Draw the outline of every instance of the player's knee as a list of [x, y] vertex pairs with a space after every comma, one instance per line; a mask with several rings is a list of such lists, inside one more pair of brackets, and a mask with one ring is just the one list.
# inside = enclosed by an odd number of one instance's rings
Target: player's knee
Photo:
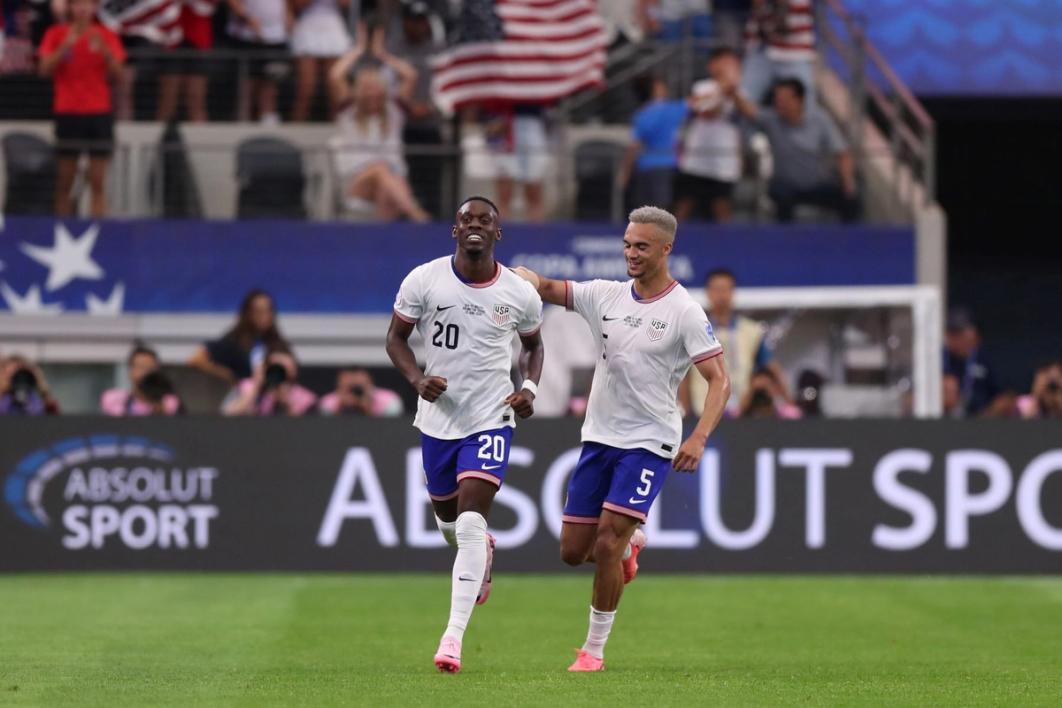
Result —
[[596, 562], [609, 561], [617, 561], [621, 558], [625, 544], [621, 538], [611, 528], [604, 528], [599, 530], [594, 547], [594, 557]]
[[562, 561], [569, 566], [578, 566], [585, 562], [587, 554], [586, 549], [573, 546], [567, 546], [562, 544], [560, 553]]
[[484, 542], [486, 535], [487, 524], [483, 515], [474, 511], [466, 511], [458, 515], [455, 526], [455, 534], [458, 546], [475, 544]]

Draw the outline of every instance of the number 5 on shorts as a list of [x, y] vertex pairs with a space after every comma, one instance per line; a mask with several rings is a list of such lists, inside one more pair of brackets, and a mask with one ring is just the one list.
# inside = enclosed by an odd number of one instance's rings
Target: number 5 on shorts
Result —
[[655, 472], [651, 469], [643, 468], [640, 479], [642, 483], [642, 486], [637, 487], [635, 491], [640, 496], [644, 497], [648, 495], [651, 487], [651, 480], [650, 478], [654, 476]]

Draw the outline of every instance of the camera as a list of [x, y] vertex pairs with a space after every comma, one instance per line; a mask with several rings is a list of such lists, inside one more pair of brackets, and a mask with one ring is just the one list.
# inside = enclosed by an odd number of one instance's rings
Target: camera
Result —
[[264, 373], [264, 385], [266, 390], [270, 390], [275, 388], [284, 383], [288, 380], [288, 374], [287, 369], [282, 365], [277, 363], [273, 363], [268, 365]]
[[363, 397], [366, 393], [365, 387], [359, 384], [354, 384], [348, 388], [348, 392], [352, 395], [359, 398]]
[[1050, 380], [1046, 385], [1046, 391], [1052, 394], [1056, 394], [1062, 391], [1062, 384], [1057, 380]]
[[26, 368], [20, 368], [12, 374], [9, 385], [9, 389], [13, 400], [16, 405], [20, 407], [27, 405], [33, 393], [39, 393], [39, 384], [36, 375], [30, 370]]
[[138, 385], [138, 389], [144, 398], [152, 403], [157, 404], [162, 402], [166, 396], [174, 394], [174, 388], [171, 381], [161, 371], [153, 371], [143, 376]]

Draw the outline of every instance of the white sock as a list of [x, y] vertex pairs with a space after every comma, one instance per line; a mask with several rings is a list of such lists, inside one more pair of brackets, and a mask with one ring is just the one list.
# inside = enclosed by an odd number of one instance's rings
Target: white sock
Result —
[[456, 521], [446, 522], [436, 516], [437, 526], [444, 537], [447, 543], [450, 547], [457, 548], [456, 529]]
[[603, 659], [604, 649], [617, 611], [606, 612], [598, 611], [591, 606], [588, 635], [582, 649], [596, 658]]
[[461, 641], [471, 615], [484, 576], [486, 560], [486, 537], [487, 523], [484, 517], [476, 512], [464, 512], [457, 517], [455, 528], [458, 548], [452, 574], [452, 588], [451, 611], [445, 635]]

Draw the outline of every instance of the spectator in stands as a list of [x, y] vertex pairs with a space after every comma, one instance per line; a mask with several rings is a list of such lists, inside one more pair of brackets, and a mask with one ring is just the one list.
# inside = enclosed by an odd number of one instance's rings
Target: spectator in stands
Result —
[[987, 361], [981, 349], [981, 335], [971, 313], [966, 309], [956, 307], [949, 312], [946, 324], [944, 362], [943, 373], [953, 375], [958, 381], [962, 408], [967, 417], [994, 414], [996, 406], [1003, 405], [1000, 401], [1002, 392], [992, 368]]
[[1062, 419], [1062, 361], [1053, 361], [1039, 367], [1035, 374], [1031, 392], [1017, 399], [1016, 406], [1019, 417], [1023, 419]]
[[[333, 92], [342, 108], [337, 120], [340, 133], [329, 142], [334, 154], [337, 175], [342, 185], [344, 202], [349, 209], [356, 211], [372, 210], [376, 218], [386, 220], [404, 217], [420, 223], [430, 220], [430, 216], [417, 201], [407, 180], [407, 169], [402, 156], [403, 106], [408, 104], [413, 94], [417, 76], [412, 66], [385, 50], [383, 31], [374, 32], [371, 47], [366, 47], [364, 26], [359, 26], [356, 36], [356, 46], [333, 65], [330, 77]], [[378, 68], [364, 67], [357, 70], [352, 86], [347, 77], [352, 67], [366, 54], [374, 57], [399, 77], [400, 85], [394, 97], [390, 96], [383, 74]]]
[[252, 415], [257, 416], [302, 416], [312, 413], [317, 401], [316, 396], [310, 391], [297, 383], [298, 368], [294, 357], [286, 351], [277, 350], [269, 353], [265, 361], [256, 366], [251, 377], [241, 380], [237, 386], [222, 405], [223, 414], [229, 416]]
[[97, 219], [106, 214], [105, 178], [113, 147], [114, 120], [110, 81], [121, 73], [125, 52], [117, 36], [95, 20], [98, 4], [96, 0], [70, 0], [68, 11], [70, 21], [55, 25], [46, 32], [40, 47], [40, 73], [52, 78], [54, 87], [53, 106], [58, 157], [55, 199], [55, 214], [60, 217], [70, 216], [73, 208], [71, 193], [80, 155], [85, 151], [89, 154], [88, 180], [91, 198], [90, 214]]
[[753, 0], [712, 0], [712, 36], [716, 47], [723, 47], [740, 51], [744, 46], [744, 31], [751, 14]]
[[783, 223], [792, 222], [796, 205], [808, 204], [836, 211], [844, 222], [856, 221], [860, 212], [853, 159], [844, 139], [830, 118], [820, 110], [807, 108], [804, 85], [797, 79], [782, 79], [776, 83], [773, 93], [773, 109], [761, 109], [738, 92], [733, 94], [737, 107], [766, 133], [773, 157], [774, 171], [769, 184], [769, 194], [775, 205], [777, 217]]
[[107, 390], [100, 397], [100, 412], [110, 416], [146, 416], [155, 415], [170, 416], [177, 415], [182, 409], [181, 402], [175, 392], [171, 381], [161, 372], [158, 354], [152, 349], [139, 343], [134, 346], [127, 359], [128, 376], [130, 385], [128, 389], [116, 388]]
[[748, 386], [741, 400], [739, 416], [743, 418], [774, 418], [792, 420], [802, 418], [802, 412], [800, 408], [788, 401], [781, 384], [771, 369], [761, 368], [755, 371], [750, 378]]
[[[792, 400], [787, 386], [785, 373], [775, 360], [772, 348], [766, 337], [766, 326], [761, 322], [736, 314], [733, 305], [737, 282], [734, 273], [725, 267], [709, 271], [705, 281], [705, 291], [709, 305], [707, 313], [715, 335], [722, 345], [728, 372], [731, 378], [732, 392], [727, 405], [727, 413], [732, 416], [740, 414], [755, 371], [765, 370], [772, 374], [775, 386], [783, 399], [788, 402]], [[699, 417], [707, 391], [707, 382], [697, 371], [691, 370], [684, 385], [680, 390], [680, 398], [686, 411]]]
[[666, 81], [660, 76], [646, 76], [639, 79], [638, 86], [643, 105], [633, 116], [631, 141], [628, 145], [617, 178], [621, 187], [630, 187], [631, 200], [637, 205], [650, 204], [667, 207], [673, 203], [673, 184], [676, 176], [677, 160], [676, 155], [681, 128], [688, 114], [687, 102], [682, 99], [670, 99]]
[[0, 361], [0, 416], [32, 416], [53, 415], [59, 413], [59, 405], [52, 395], [47, 381], [40, 367], [21, 356], [15, 355]]
[[511, 216], [516, 183], [522, 184], [525, 204], [525, 219], [534, 222], [542, 222], [545, 216], [543, 182], [549, 166], [549, 141], [542, 105], [517, 104], [503, 107], [482, 107], [480, 113], [488, 148], [494, 165], [498, 206], [503, 218]]
[[32, 37], [32, 26], [34, 15], [34, 8], [27, 2], [23, 1], [16, 5], [13, 11], [9, 13], [10, 24], [7, 28], [7, 33], [5, 38], [3, 28], [0, 28], [0, 75], [21, 74], [33, 73], [36, 68], [34, 43]]
[[711, 37], [711, 18], [708, 0], [640, 0], [645, 25], [651, 35], [663, 41], [678, 41], [686, 38], [705, 39]]
[[187, 365], [231, 383], [251, 377], [253, 371], [264, 361], [267, 351], [291, 352], [290, 345], [280, 332], [276, 322], [276, 310], [273, 298], [263, 290], [255, 289], [248, 292], [241, 303], [236, 324], [220, 339], [209, 341], [190, 358]]
[[695, 216], [706, 216], [717, 222], [728, 222], [732, 217], [732, 193], [742, 171], [741, 148], [741, 134], [737, 124], [733, 103], [728, 97], [734, 94], [740, 81], [740, 60], [736, 52], [730, 49], [716, 49], [708, 61], [709, 78], [695, 83], [688, 102], [693, 116], [686, 126], [683, 138], [676, 187], [675, 215], [680, 221]]
[[206, 56], [214, 45], [213, 20], [219, 0], [182, 0], [180, 22], [183, 38], [178, 48], [182, 54], [178, 57], [165, 59], [159, 78], [159, 97], [155, 119], [165, 123], [176, 119], [181, 95], [185, 98], [186, 119], [191, 122], [204, 122], [208, 121], [207, 106], [207, 96], [209, 77], [213, 63]]
[[335, 390], [321, 398], [318, 407], [320, 413], [327, 416], [346, 415], [373, 417], [393, 417], [402, 415], [404, 411], [401, 398], [396, 392], [377, 387], [368, 371], [354, 367], [344, 369], [338, 372]]
[[746, 26], [745, 70], [742, 81], [742, 92], [758, 105], [765, 100], [768, 90], [781, 79], [795, 79], [803, 85], [810, 104], [814, 105], [815, 87], [814, 65], [816, 53], [813, 0], [752, 0], [751, 17]]
[[444, 167], [454, 160], [437, 154], [426, 154], [418, 151], [425, 147], [428, 151], [443, 144], [442, 118], [431, 97], [431, 84], [433, 72], [430, 59], [445, 46], [441, 19], [424, 0], [408, 0], [402, 4], [401, 19], [388, 32], [388, 50], [390, 54], [401, 57], [417, 70], [417, 77], [412, 94], [405, 106], [406, 119], [401, 138], [407, 150], [406, 158], [410, 174], [417, 176], [411, 185], [418, 200], [430, 214], [437, 218], [441, 217], [443, 199]]
[[[296, 58], [296, 90], [292, 116], [294, 122], [306, 121], [310, 116], [311, 104], [316, 94], [321, 75], [328, 76], [337, 59], [350, 50], [351, 41], [344, 17], [351, 0], [292, 0], [297, 16], [292, 35], [292, 51]], [[337, 103], [333, 94], [329, 92], [330, 119], [334, 119], [337, 112]]]
[[252, 116], [267, 126], [281, 123], [277, 107], [278, 85], [289, 73], [291, 67], [278, 57], [262, 55], [286, 52], [289, 32], [293, 22], [292, 9], [286, 0], [227, 0], [229, 9], [227, 32], [234, 48], [248, 52]]

